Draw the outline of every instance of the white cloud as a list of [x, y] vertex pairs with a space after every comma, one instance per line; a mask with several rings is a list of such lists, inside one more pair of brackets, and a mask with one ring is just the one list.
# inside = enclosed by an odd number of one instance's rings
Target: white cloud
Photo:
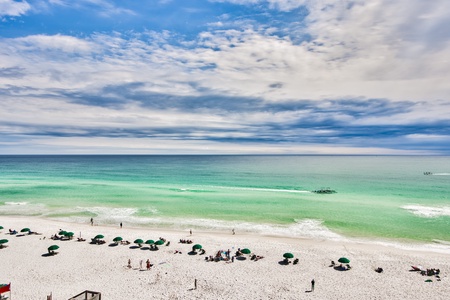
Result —
[[24, 14], [31, 9], [31, 6], [26, 1], [22, 1], [18, 2], [13, 0], [0, 0], [0, 17], [5, 16], [19, 16]]
[[33, 51], [40, 50], [38, 51], [56, 50], [69, 53], [77, 53], [81, 54], [87, 52], [93, 51], [93, 44], [85, 40], [70, 36], [57, 34], [59, 35], [33, 35], [25, 37], [11, 39], [8, 41], [18, 48], [23, 51]]
[[[61, 90], [77, 95], [83, 93], [95, 95], [106, 93], [103, 88], [138, 82], [135, 92], [183, 96], [201, 96], [220, 95], [266, 99], [267, 102], [353, 98], [385, 98], [391, 100], [412, 100], [418, 103], [413, 109], [400, 115], [381, 117], [367, 117], [351, 120], [348, 115], [334, 115], [335, 119], [354, 125], [390, 124], [401, 125], [417, 122], [448, 120], [446, 101], [450, 92], [450, 41], [448, 12], [450, 7], [449, 1], [437, 0], [432, 3], [414, 0], [337, 1], [228, 0], [236, 4], [261, 5], [286, 11], [305, 5], [310, 12], [297, 31], [290, 32], [291, 37], [307, 35], [311, 38], [299, 43], [287, 36], [273, 35], [280, 30], [263, 24], [259, 26], [250, 21], [238, 20], [242, 26], [235, 29], [221, 30], [221, 25], [233, 22], [232, 14], [223, 15], [219, 22], [210, 24], [215, 30], [201, 33], [194, 40], [181, 40], [172, 32], [161, 32], [94, 34], [84, 39], [65, 35], [34, 35], [20, 38], [0, 39], [0, 68], [18, 68], [24, 76], [2, 77], [0, 87], [14, 94], [10, 98], [2, 96], [4, 107], [0, 112], [0, 120], [14, 124], [17, 115], [21, 115], [21, 122], [38, 126], [65, 127], [62, 132], [78, 134], [94, 128], [116, 129], [121, 126], [125, 129], [190, 127], [194, 122], [200, 129], [192, 132], [189, 138], [205, 136], [245, 138], [251, 130], [245, 130], [267, 122], [283, 124], [293, 123], [306, 117], [307, 112], [212, 114], [213, 110], [202, 112], [181, 112], [174, 109], [149, 109], [132, 102], [118, 109], [69, 103], [66, 98], [55, 98]], [[362, 149], [344, 145], [340, 148], [315, 145], [276, 145], [250, 144], [246, 146], [200, 141], [174, 141], [169, 138], [156, 146], [153, 139], [120, 139], [124, 149], [117, 148], [117, 139], [112, 139], [50, 138], [40, 142], [43, 148], [73, 146], [80, 142], [87, 143], [76, 151], [88, 151], [90, 146], [106, 151], [131, 151], [127, 145], [134, 145], [141, 152], [162, 153], [166, 146], [173, 154], [181, 148], [183, 153], [207, 153], [211, 151], [226, 153], [285, 153], [343, 153], [418, 154], [422, 152], [372, 148]], [[1, 131], [21, 135], [33, 128], [5, 125]], [[412, 135], [405, 137], [412, 141], [432, 137], [433, 141], [446, 141], [442, 135]], [[102, 0], [82, 1], [106, 8], [108, 3]], [[113, 91], [102, 95], [120, 101], [125, 100]], [[73, 128], [70, 124], [83, 124], [82, 128]], [[209, 133], [200, 128], [218, 129]], [[61, 0], [53, 0], [54, 4], [66, 4]], [[288, 135], [296, 132], [282, 132]]]
[[99, 16], [106, 17], [112, 17], [125, 14], [130, 15], [136, 15], [136, 12], [122, 7], [117, 6], [111, 3], [111, 1], [103, 0], [79, 0], [75, 1], [69, 0], [49, 0], [49, 4], [67, 7], [73, 9], [89, 9], [93, 6], [98, 8], [97, 12]]

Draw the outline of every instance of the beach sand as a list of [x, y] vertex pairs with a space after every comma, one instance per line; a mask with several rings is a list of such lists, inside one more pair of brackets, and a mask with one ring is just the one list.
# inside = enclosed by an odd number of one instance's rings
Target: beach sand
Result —
[[[126, 222], [122, 229], [118, 226], [91, 226], [87, 220], [86, 224], [71, 223], [28, 217], [10, 217], [0, 216], [0, 224], [5, 228], [0, 231], [0, 239], [8, 239], [7, 247], [0, 250], [1, 265], [0, 270], [0, 283], [11, 283], [11, 299], [43, 299], [52, 293], [53, 299], [68, 299], [86, 290], [102, 292], [102, 299], [305, 299], [446, 299], [450, 294], [450, 254], [408, 250], [374, 244], [286, 238], [244, 234], [238, 232], [234, 235], [222, 232], [193, 232], [192, 237], [188, 229], [184, 231], [138, 228], [128, 228]], [[252, 253], [265, 257], [257, 261], [251, 260], [247, 254], [245, 260], [236, 260], [232, 263], [205, 261], [205, 256], [214, 255], [220, 250], [230, 250], [233, 255], [238, 248], [250, 248]], [[161, 236], [171, 242], [169, 246], [160, 246], [159, 251], [150, 251], [146, 245], [139, 249], [132, 243], [136, 238], [157, 240]], [[435, 276], [424, 276], [410, 270], [412, 265], [441, 269], [439, 282]], [[352, 270], [340, 271], [330, 267], [331, 260], [337, 261], [342, 256], [350, 258]], [[66, 241], [48, 239], [60, 229], [75, 232], [75, 239]], [[194, 244], [201, 244], [206, 251], [205, 255], [189, 255], [193, 244], [180, 244], [179, 239], [191, 239]], [[299, 264], [280, 264], [284, 252], [292, 252], [299, 260]], [[24, 226], [43, 235], [9, 235], [8, 228], [20, 231]], [[109, 246], [116, 235], [130, 241], [130, 245]], [[90, 244], [91, 238], [98, 234], [104, 234], [106, 243], [101, 245]], [[55, 256], [47, 256], [47, 248], [54, 243], [60, 247]], [[148, 258], [153, 266], [148, 272], [144, 264]], [[385, 271], [379, 274], [373, 270], [381, 266]], [[311, 279], [315, 279], [315, 290], [311, 292]], [[86, 242], [77, 242], [80, 233]], [[128, 258], [133, 268], [127, 268]], [[143, 271], [138, 265], [143, 260]], [[193, 288], [197, 279], [197, 289]], [[425, 282], [429, 278], [433, 282]]]

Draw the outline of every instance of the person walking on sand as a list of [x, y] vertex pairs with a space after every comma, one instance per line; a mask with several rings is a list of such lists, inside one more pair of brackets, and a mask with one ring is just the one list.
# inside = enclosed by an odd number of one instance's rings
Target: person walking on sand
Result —
[[147, 270], [150, 270], [151, 266], [149, 259], [147, 259], [146, 264]]
[[194, 282], [194, 288], [196, 291], [197, 287], [197, 279], [195, 279]]
[[128, 259], [128, 263], [127, 267], [130, 268], [131, 268], [131, 259]]
[[192, 230], [190, 230], [190, 235], [192, 235]]
[[232, 234], [235, 235], [235, 229], [233, 227], [232, 232]]
[[315, 281], [316, 280], [312, 279], [311, 284], [311, 292], [315, 291], [314, 290], [315, 285]]
[[120, 222], [120, 228], [122, 228], [122, 222]]
[[90, 220], [91, 226], [93, 226], [93, 222], [94, 222], [92, 217]]

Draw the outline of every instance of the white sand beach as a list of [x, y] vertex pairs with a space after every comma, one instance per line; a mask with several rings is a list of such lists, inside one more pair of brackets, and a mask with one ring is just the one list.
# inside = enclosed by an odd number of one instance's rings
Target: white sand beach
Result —
[[[0, 249], [1, 264], [0, 271], [0, 283], [11, 283], [11, 298], [16, 300], [27, 299], [44, 299], [52, 293], [53, 299], [68, 299], [85, 290], [99, 291], [105, 300], [126, 299], [343, 299], [446, 299], [450, 293], [450, 254], [408, 250], [379, 245], [318, 240], [296, 239], [219, 232], [194, 232], [190, 235], [189, 230], [179, 231], [139, 228], [128, 228], [125, 222], [124, 227], [69, 223], [29, 217], [20, 218], [0, 216], [0, 224], [5, 228], [0, 231], [0, 239], [8, 239], [7, 247]], [[245, 255], [245, 260], [210, 262], [205, 261], [205, 256], [214, 255], [220, 250], [230, 250], [233, 255], [238, 248], [249, 248], [254, 254], [265, 257], [256, 261]], [[136, 238], [157, 240], [161, 236], [171, 242], [169, 246], [160, 246], [158, 251], [150, 251], [146, 244], [139, 248], [133, 243]], [[423, 276], [418, 272], [410, 271], [412, 265], [440, 269], [440, 280], [435, 276]], [[330, 266], [331, 259], [336, 262], [342, 256], [350, 259], [351, 270], [339, 271]], [[71, 240], [51, 240], [50, 237], [61, 229], [74, 232], [76, 237]], [[9, 235], [8, 228], [20, 230], [26, 227], [43, 235]], [[299, 264], [281, 265], [284, 252], [289, 252], [299, 259]], [[189, 255], [193, 245], [200, 243], [207, 252], [203, 255]], [[127, 245], [110, 246], [115, 236], [120, 236], [132, 243]], [[101, 245], [90, 244], [91, 238], [102, 233], [106, 243]], [[47, 248], [52, 245], [59, 245], [56, 255], [48, 256]], [[179, 244], [179, 239], [191, 239], [194, 244]], [[148, 258], [153, 265], [150, 270], [146, 270], [145, 262]], [[311, 279], [315, 279], [315, 290], [311, 292]], [[378, 273], [373, 270], [381, 266], [385, 272]], [[86, 241], [82, 242], [76, 241], [80, 234]], [[129, 258], [133, 268], [126, 267]], [[143, 260], [143, 269], [138, 265]], [[197, 279], [197, 289], [193, 288]]]

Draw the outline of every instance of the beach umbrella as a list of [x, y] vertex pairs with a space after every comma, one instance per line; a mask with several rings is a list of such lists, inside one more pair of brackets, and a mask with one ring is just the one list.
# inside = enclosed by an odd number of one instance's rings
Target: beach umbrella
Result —
[[62, 230], [57, 234], [65, 236], [67, 233], [66, 231]]
[[23, 232], [30, 232], [30, 229], [28, 228], [24, 228], [20, 231]]
[[74, 233], [72, 232], [67, 232], [63, 235], [70, 238], [74, 236]]
[[350, 263], [350, 260], [349, 259], [345, 257], [342, 257], [338, 259], [338, 262], [343, 263]]
[[155, 241], [150, 239], [151, 240], [147, 240], [145, 243], [145, 244], [149, 244], [150, 245], [155, 244]]
[[117, 237], [116, 237], [112, 240], [117, 243], [123, 240], [123, 238], [119, 236]]
[[48, 250], [49, 251], [53, 251], [59, 249], [59, 246], [57, 245], [53, 245], [49, 247]]
[[163, 240], [159, 240], [155, 242], [155, 245], [162, 245], [166, 242]]
[[48, 252], [52, 254], [53, 253], [55, 252], [52, 252], [56, 250], [59, 249], [59, 246], [57, 245], [53, 245], [48, 248]]
[[93, 238], [96, 239], [100, 239], [104, 238], [104, 235], [100, 234], [97, 235]]
[[0, 248], [3, 248], [3, 245], [9, 241], [6, 239], [1, 239], [0, 242]]
[[143, 245], [144, 241], [141, 239], [136, 239], [134, 242], [134, 243], [139, 245], [140, 248], [142, 243]]
[[2, 226], [0, 226], [0, 230], [3, 229], [5, 228]]
[[202, 245], [199, 244], [195, 244], [192, 248], [193, 250], [197, 250], [202, 249]]
[[245, 248], [240, 251], [244, 254], [249, 254], [252, 252], [247, 248]]
[[284, 252], [283, 257], [289, 259], [290, 258], [294, 258], [294, 255], [291, 253], [285, 253]]

